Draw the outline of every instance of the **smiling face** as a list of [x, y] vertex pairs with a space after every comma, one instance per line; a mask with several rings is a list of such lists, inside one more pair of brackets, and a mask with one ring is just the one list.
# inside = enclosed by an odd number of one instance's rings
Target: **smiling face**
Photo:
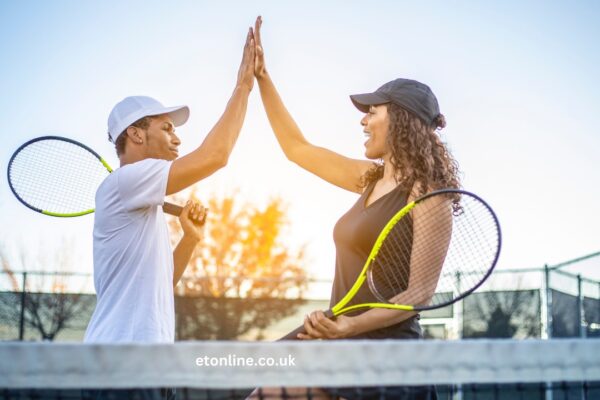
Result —
[[163, 159], [168, 161], [172, 161], [178, 157], [178, 148], [181, 143], [181, 141], [175, 133], [175, 129], [172, 118], [167, 114], [152, 117], [148, 128], [143, 131], [145, 133], [144, 144], [146, 146], [145, 150], [145, 154], [148, 158]]
[[369, 112], [361, 119], [361, 124], [364, 128], [363, 130], [368, 140], [364, 143], [365, 149], [365, 156], [370, 159], [375, 159], [386, 158], [389, 154], [390, 151], [387, 143], [387, 139], [389, 127], [389, 121], [387, 109], [387, 105], [382, 105], [370, 106]]

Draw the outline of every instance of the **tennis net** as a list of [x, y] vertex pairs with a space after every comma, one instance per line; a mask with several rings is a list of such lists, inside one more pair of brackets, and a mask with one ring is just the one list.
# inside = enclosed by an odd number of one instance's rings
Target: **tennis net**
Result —
[[176, 399], [193, 399], [294, 398], [401, 399], [412, 400], [434, 398], [432, 388], [436, 391], [438, 399], [468, 400], [483, 399], [600, 399], [600, 342], [594, 339], [536, 340], [483, 340], [457, 341], [336, 341], [302, 342], [181, 342], [171, 345], [87, 345], [71, 343], [36, 343], [8, 342], [0, 343], [0, 399], [169, 399], [175, 393]]

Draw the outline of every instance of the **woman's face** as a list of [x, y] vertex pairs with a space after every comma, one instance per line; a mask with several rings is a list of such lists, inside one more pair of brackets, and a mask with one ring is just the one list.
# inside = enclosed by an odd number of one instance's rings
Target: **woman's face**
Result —
[[389, 125], [389, 120], [387, 110], [387, 106], [385, 105], [370, 106], [369, 112], [361, 119], [361, 124], [364, 128], [363, 130], [368, 140], [364, 143], [365, 149], [365, 156], [369, 159], [377, 159], [384, 158], [389, 152], [389, 148], [387, 142], [388, 129]]

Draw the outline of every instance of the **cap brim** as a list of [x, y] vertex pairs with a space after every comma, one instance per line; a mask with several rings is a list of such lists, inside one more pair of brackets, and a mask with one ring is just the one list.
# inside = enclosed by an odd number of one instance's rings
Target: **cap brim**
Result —
[[373, 105], [378, 105], [388, 103], [391, 101], [380, 94], [374, 93], [366, 93], [364, 94], [358, 94], [350, 96], [351, 100], [355, 106], [357, 108], [361, 111], [365, 113], [369, 112], [369, 107]]
[[153, 110], [151, 114], [147, 114], [148, 116], [168, 114], [172, 118], [174, 126], [178, 127], [184, 124], [188, 120], [190, 112], [188, 106], [176, 106], [174, 107], [167, 107], [155, 110]]
[[188, 106], [177, 106], [171, 107], [149, 108], [138, 110], [124, 118], [111, 130], [109, 127], [109, 135], [114, 143], [120, 134], [129, 126], [136, 121], [147, 116], [154, 116], [168, 114], [173, 121], [174, 126], [181, 126], [188, 120], [190, 112]]

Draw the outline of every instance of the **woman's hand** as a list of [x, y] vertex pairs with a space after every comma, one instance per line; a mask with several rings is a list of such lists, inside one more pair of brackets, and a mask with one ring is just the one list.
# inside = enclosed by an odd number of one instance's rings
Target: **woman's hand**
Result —
[[307, 333], [298, 335], [298, 338], [303, 340], [326, 339], [340, 339], [353, 336], [354, 328], [352, 317], [343, 316], [339, 316], [334, 320], [329, 319], [322, 311], [315, 311], [308, 315], [307, 315], [304, 321], [304, 326]]
[[264, 57], [264, 51], [262, 45], [260, 29], [262, 24], [262, 20], [261, 16], [258, 16], [255, 22], [254, 35], [255, 54], [254, 69], [254, 74], [258, 80], [265, 75], [266, 71]]

